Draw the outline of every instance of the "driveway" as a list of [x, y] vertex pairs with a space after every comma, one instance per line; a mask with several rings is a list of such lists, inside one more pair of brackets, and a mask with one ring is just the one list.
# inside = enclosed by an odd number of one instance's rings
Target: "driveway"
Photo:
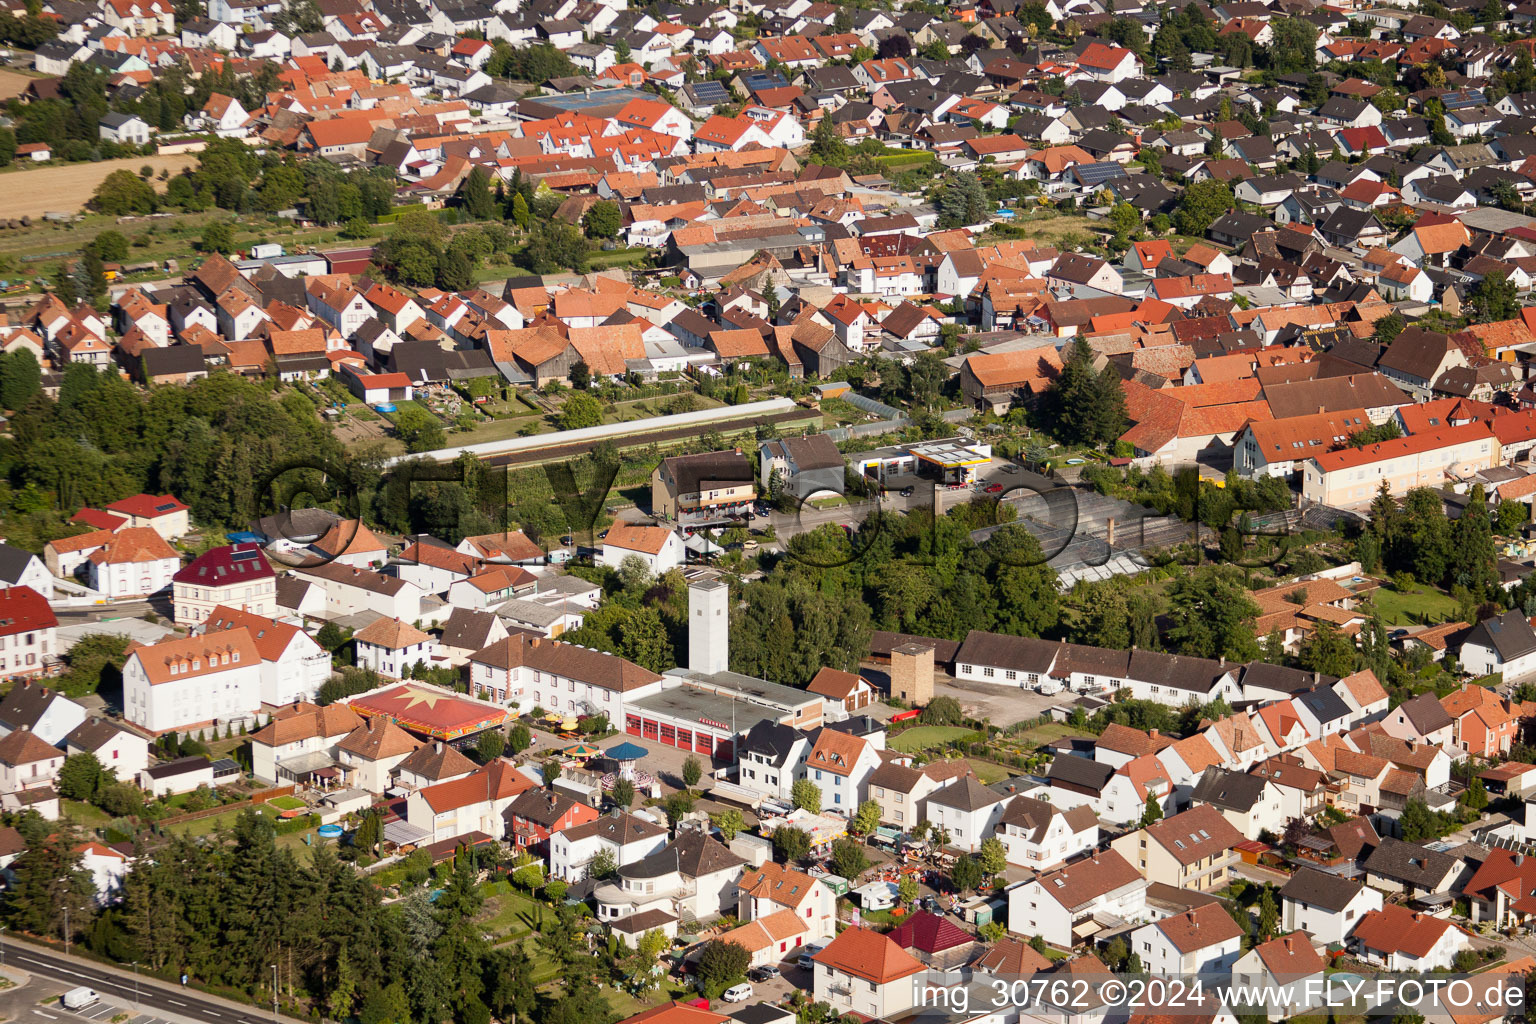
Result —
[[[1037, 718], [1049, 709], [1070, 699], [1071, 695], [1065, 693], [1049, 696], [1015, 686], [1006, 686], [975, 681], [960, 681], [936, 669], [935, 674], [935, 696], [951, 696], [958, 701], [967, 716], [990, 721], [994, 726], [1005, 727], [1021, 721]], [[889, 676], [886, 666], [868, 664], [860, 667], [860, 674], [878, 687], [889, 691]], [[882, 704], [880, 714], [870, 714], [885, 721], [893, 713]]]

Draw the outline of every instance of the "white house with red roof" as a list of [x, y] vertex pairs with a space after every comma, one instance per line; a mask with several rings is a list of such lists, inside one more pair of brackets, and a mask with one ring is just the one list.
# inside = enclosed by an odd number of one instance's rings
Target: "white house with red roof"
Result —
[[1091, 922], [1094, 915], [1103, 914], [1131, 922], [1144, 921], [1148, 916], [1146, 898], [1148, 883], [1135, 866], [1112, 849], [1078, 861], [1050, 874], [1042, 875], [1009, 890], [1008, 926], [1016, 934], [1039, 935], [1047, 944], [1068, 950], [1087, 934], [1078, 934], [1079, 926]]
[[421, 842], [437, 842], [478, 832], [500, 841], [505, 831], [504, 812], [518, 795], [535, 787], [534, 781], [505, 759], [498, 759], [466, 776], [413, 791], [407, 797], [405, 821], [421, 836]]
[[1213, 902], [1138, 928], [1131, 932], [1129, 941], [1146, 969], [1153, 975], [1184, 975], [1202, 973], [1223, 974], [1228, 972], [1241, 954], [1241, 942], [1244, 932], [1220, 902]]
[[96, 892], [95, 901], [98, 906], [104, 907], [115, 900], [130, 866], [130, 857], [121, 851], [99, 842], [92, 841], [74, 846], [74, 852], [79, 855], [79, 868], [90, 874]]
[[92, 552], [86, 561], [88, 586], [110, 599], [136, 598], [158, 593], [171, 587], [174, 576], [181, 566], [180, 554], [152, 527], [125, 527], [109, 537], [106, 543]]
[[398, 334], [404, 332], [415, 322], [426, 318], [426, 314], [414, 299], [397, 289], [383, 283], [375, 283], [364, 296], [365, 301], [372, 305], [379, 319], [387, 326]]
[[179, 638], [131, 649], [123, 668], [124, 718], [148, 733], [188, 732], [221, 723], [244, 722], [253, 718], [261, 704], [261, 658], [250, 632], [242, 627], [201, 635]]
[[836, 896], [824, 882], [786, 866], [768, 861], [756, 868], [746, 867], [737, 883], [738, 900], [737, 917], [742, 920], [756, 920], [788, 910], [803, 921], [810, 941], [821, 942], [836, 935]]
[[1448, 971], [1457, 952], [1471, 947], [1469, 934], [1450, 920], [1414, 911], [1398, 904], [1387, 904], [1380, 910], [1367, 911], [1349, 940], [1349, 946], [1366, 962], [1394, 971], [1421, 972], [1439, 969]]
[[[41, 739], [33, 732], [24, 729], [12, 732], [0, 739], [0, 794], [8, 798], [20, 793], [50, 788], [65, 758], [63, 751]], [[18, 806], [7, 801], [0, 805], [13, 811]]]
[[685, 557], [683, 542], [677, 532], [665, 527], [616, 523], [609, 530], [601, 545], [599, 564], [616, 568], [628, 557], [639, 557], [653, 574], [658, 575], [683, 564]]
[[228, 606], [220, 606], [213, 609], [201, 628], [206, 633], [238, 628], [249, 630], [261, 659], [260, 697], [262, 703], [271, 706], [287, 706], [299, 701], [313, 701], [332, 670], [330, 654], [298, 626]]
[[174, 621], [179, 625], [190, 625], [205, 621], [216, 607], [225, 605], [266, 617], [276, 616], [276, 574], [257, 543], [242, 543], [210, 549], [177, 572], [172, 581]]
[[1300, 1011], [1322, 1006], [1325, 965], [1308, 936], [1294, 932], [1258, 945], [1237, 960], [1233, 966], [1233, 980], [1235, 984], [1249, 986], [1253, 991], [1273, 994], [1276, 998], [1263, 1000], [1263, 1008], [1271, 1021], [1292, 1017]]
[[211, 95], [200, 111], [187, 115], [187, 123], [195, 130], [210, 131], [223, 138], [244, 138], [249, 132], [254, 119], [250, 113], [233, 97], [216, 92]]
[[694, 135], [695, 149], [700, 153], [742, 150], [754, 144], [766, 148], [773, 148], [774, 144], [770, 136], [753, 120], [743, 117], [726, 117], [718, 114], [712, 116], [697, 129]]
[[108, 504], [105, 511], [126, 517], [128, 527], [151, 527], [168, 541], [177, 539], [190, 531], [190, 508], [172, 495], [140, 494]]
[[430, 667], [436, 654], [436, 643], [432, 636], [401, 620], [381, 617], [353, 635], [357, 665], [387, 678], [404, 678], [418, 662]]
[[856, 1013], [870, 1019], [893, 1019], [902, 1015], [914, 1006], [914, 988], [911, 978], [927, 969], [923, 963], [900, 947], [887, 935], [854, 927], [845, 930], [813, 957], [813, 989], [816, 1000], [828, 1003], [841, 1014]]
[[56, 632], [58, 621], [47, 600], [34, 589], [24, 586], [13, 586], [0, 589], [0, 678], [35, 675], [57, 661], [58, 647]]
[[626, 128], [639, 128], [685, 140], [693, 137], [693, 123], [688, 117], [669, 104], [658, 99], [636, 98], [625, 105], [613, 119]]
[[1099, 42], [1092, 42], [1087, 45], [1077, 60], [1076, 71], [1068, 80], [1075, 78], [1085, 78], [1108, 83], [1115, 83], [1139, 76], [1141, 69], [1141, 61], [1132, 50]]

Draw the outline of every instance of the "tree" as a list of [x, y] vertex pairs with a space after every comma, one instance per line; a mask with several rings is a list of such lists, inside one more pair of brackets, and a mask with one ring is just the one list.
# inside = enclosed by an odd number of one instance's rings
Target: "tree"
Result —
[[571, 367], [568, 373], [571, 387], [576, 390], [586, 390], [591, 380], [591, 374], [589, 366], [584, 360], [578, 359]]
[[66, 757], [57, 777], [57, 788], [60, 796], [68, 800], [91, 801], [102, 785], [115, 781], [110, 773], [106, 772], [95, 754], [88, 751]]
[[1163, 815], [1163, 809], [1161, 803], [1153, 793], [1149, 792], [1146, 799], [1143, 813], [1140, 820], [1140, 826], [1144, 828], [1162, 819]]
[[897, 899], [901, 905], [908, 906], [918, 899], [919, 893], [919, 884], [916, 877], [910, 874], [903, 874], [897, 884]]
[[546, 785], [552, 789], [562, 774], [562, 767], [559, 761], [551, 758], [544, 761], [541, 766], [541, 771]]
[[439, 288], [447, 291], [458, 292], [467, 290], [473, 286], [475, 266], [472, 258], [461, 250], [452, 249], [440, 254], [437, 258], [434, 280]]
[[1272, 886], [1266, 885], [1260, 898], [1259, 905], [1257, 931], [1257, 939], [1262, 942], [1273, 938], [1279, 919], [1279, 915]]
[[623, 224], [618, 203], [601, 199], [588, 210], [582, 221], [587, 237], [605, 240], [616, 238]]
[[810, 836], [805, 830], [782, 824], [773, 831], [772, 840], [776, 853], [783, 858], [786, 863], [793, 863], [804, 860], [810, 853]]
[[812, 162], [833, 167], [845, 167], [850, 159], [849, 148], [839, 132], [830, 115], [824, 115], [811, 133], [811, 147], [808, 159]]
[[408, 451], [413, 453], [433, 450], [444, 446], [444, 437], [441, 423], [436, 416], [419, 406], [412, 405], [405, 408], [396, 413], [395, 426], [396, 435], [405, 443]]
[[705, 998], [716, 999], [725, 990], [742, 979], [751, 962], [751, 956], [746, 948], [736, 942], [717, 939], [706, 944], [700, 955], [697, 970]]
[[989, 837], [982, 842], [979, 851], [979, 859], [982, 870], [988, 876], [996, 876], [1003, 873], [1007, 866], [1006, 850], [999, 838], [995, 835]]
[[963, 172], [953, 176], [939, 192], [940, 228], [958, 227], [981, 223], [986, 220], [992, 207], [984, 185], [974, 172]]
[[1232, 209], [1234, 201], [1231, 187], [1223, 181], [1209, 180], [1189, 185], [1178, 201], [1175, 213], [1175, 225], [1181, 234], [1196, 236], [1203, 235], [1211, 223]]
[[97, 235], [85, 248], [93, 252], [105, 262], [122, 262], [127, 258], [129, 251], [129, 244], [127, 239], [122, 233], [115, 230], [106, 230]]
[[714, 823], [721, 833], [722, 841], [728, 844], [745, 828], [744, 820], [740, 811], [732, 808], [719, 813], [715, 818]]
[[1206, 658], [1224, 657], [1241, 661], [1255, 660], [1258, 651], [1254, 628], [1259, 608], [1248, 596], [1240, 574], [1223, 567], [1188, 574], [1177, 579], [1168, 592], [1171, 625], [1164, 636], [1179, 653]]
[[877, 800], [867, 799], [860, 804], [851, 824], [853, 830], [862, 835], [868, 835], [873, 833], [879, 825], [881, 813], [880, 805]]
[[1307, 670], [1341, 678], [1354, 672], [1356, 657], [1355, 644], [1331, 623], [1325, 621], [1317, 623], [1317, 628], [1301, 644], [1299, 659], [1301, 666]]
[[663, 809], [668, 818], [669, 824], [674, 827], [693, 810], [694, 800], [690, 794], [684, 791], [676, 791], [666, 797], [663, 803]]
[[1123, 392], [1119, 375], [1112, 365], [1106, 365], [1103, 371], [1095, 371], [1093, 364], [1095, 354], [1086, 341], [1080, 337], [1073, 345], [1062, 369], [1047, 391], [1046, 402], [1052, 416], [1058, 438], [1065, 443], [1103, 445], [1119, 437], [1126, 427]]
[[621, 778], [616, 781], [609, 797], [617, 807], [627, 810], [633, 803], [635, 796], [635, 789], [633, 783], [627, 779]]
[[596, 880], [602, 880], [613, 876], [616, 872], [618, 867], [614, 853], [604, 845], [587, 865], [587, 875]]
[[868, 867], [869, 863], [862, 846], [858, 841], [848, 838], [841, 838], [832, 843], [831, 866], [835, 873], [851, 881], [858, 878]]
[[532, 739], [531, 732], [523, 722], [517, 722], [509, 731], [507, 739], [507, 746], [515, 754], [521, 753], [532, 745]]
[[488, 174], [477, 164], [461, 183], [458, 198], [466, 214], [474, 220], [488, 220], [495, 216], [495, 207]]
[[1438, 838], [1441, 833], [1438, 818], [1422, 800], [1409, 799], [1399, 820], [1403, 840], [1412, 843]]
[[13, 352], [0, 357], [0, 404], [7, 410], [20, 411], [41, 391], [41, 368], [31, 350], [19, 348]]
[[947, 696], [939, 696], [930, 701], [919, 718], [924, 725], [955, 726], [961, 725], [964, 719], [963, 709], [955, 698]]
[[1480, 777], [1474, 776], [1462, 798], [1463, 802], [1469, 809], [1480, 812], [1487, 807], [1490, 801], [1485, 785]]
[[803, 809], [815, 814], [820, 813], [822, 796], [820, 789], [812, 780], [803, 778], [795, 781], [792, 786], [791, 795], [793, 806], [798, 809]]
[[112, 172], [103, 179], [93, 194], [91, 205], [99, 212], [114, 216], [153, 213], [159, 200], [152, 186], [127, 169]]
[[528, 202], [520, 191], [513, 195], [510, 214], [511, 218], [518, 227], [525, 230], [530, 226], [531, 218]]
[[950, 871], [950, 880], [958, 890], [964, 891], [976, 889], [980, 885], [983, 875], [983, 870], [979, 862], [969, 855], [961, 855], [956, 860]]
[[601, 403], [594, 397], [584, 392], [574, 391], [566, 395], [559, 416], [560, 429], [570, 430], [596, 426], [602, 422], [603, 411]]
[[1372, 339], [1378, 344], [1389, 345], [1406, 326], [1406, 320], [1401, 314], [1394, 312], [1376, 321]]
[[223, 254], [228, 254], [234, 251], [234, 234], [232, 225], [227, 221], [217, 220], [205, 224], [199, 244], [199, 248], [207, 252]]
[[1481, 323], [1498, 322], [1512, 319], [1520, 314], [1521, 305], [1517, 288], [1502, 271], [1492, 271], [1474, 285], [1469, 294], [1468, 301], [1476, 320]]
[[692, 789], [696, 787], [701, 779], [703, 772], [701, 762], [694, 756], [690, 755], [684, 762], [681, 770], [684, 783], [687, 788]]
[[476, 751], [483, 765], [501, 757], [506, 748], [506, 738], [500, 731], [492, 729], [482, 733], [477, 742]]

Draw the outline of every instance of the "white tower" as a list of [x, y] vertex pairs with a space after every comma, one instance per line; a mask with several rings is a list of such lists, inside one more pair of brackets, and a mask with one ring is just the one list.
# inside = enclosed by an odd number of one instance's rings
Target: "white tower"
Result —
[[689, 656], [688, 668], [694, 672], [710, 674], [726, 671], [729, 665], [729, 584], [717, 578], [711, 578], [692, 583], [689, 587], [689, 625], [688, 634]]

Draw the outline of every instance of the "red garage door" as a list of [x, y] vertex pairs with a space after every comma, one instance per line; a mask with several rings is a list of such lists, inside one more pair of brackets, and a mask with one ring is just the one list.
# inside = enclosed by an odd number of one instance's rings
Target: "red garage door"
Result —
[[644, 720], [642, 724], [642, 737], [649, 739], [657, 739], [657, 723], [652, 720]]
[[637, 736], [641, 735], [641, 719], [636, 715], [626, 715], [625, 730], [627, 734]]
[[675, 728], [671, 725], [663, 723], [660, 727], [660, 742], [669, 746], [675, 746], [677, 741], [677, 736]]
[[685, 749], [691, 749], [693, 744], [693, 734], [690, 730], [678, 729], [676, 745], [680, 748]]
[[729, 761], [733, 759], [733, 745], [731, 741], [727, 740], [717, 744], [714, 753], [714, 757], [723, 761]]
[[700, 732], [695, 733], [694, 746], [695, 751], [702, 753], [711, 753], [712, 749], [712, 737], [705, 733]]

